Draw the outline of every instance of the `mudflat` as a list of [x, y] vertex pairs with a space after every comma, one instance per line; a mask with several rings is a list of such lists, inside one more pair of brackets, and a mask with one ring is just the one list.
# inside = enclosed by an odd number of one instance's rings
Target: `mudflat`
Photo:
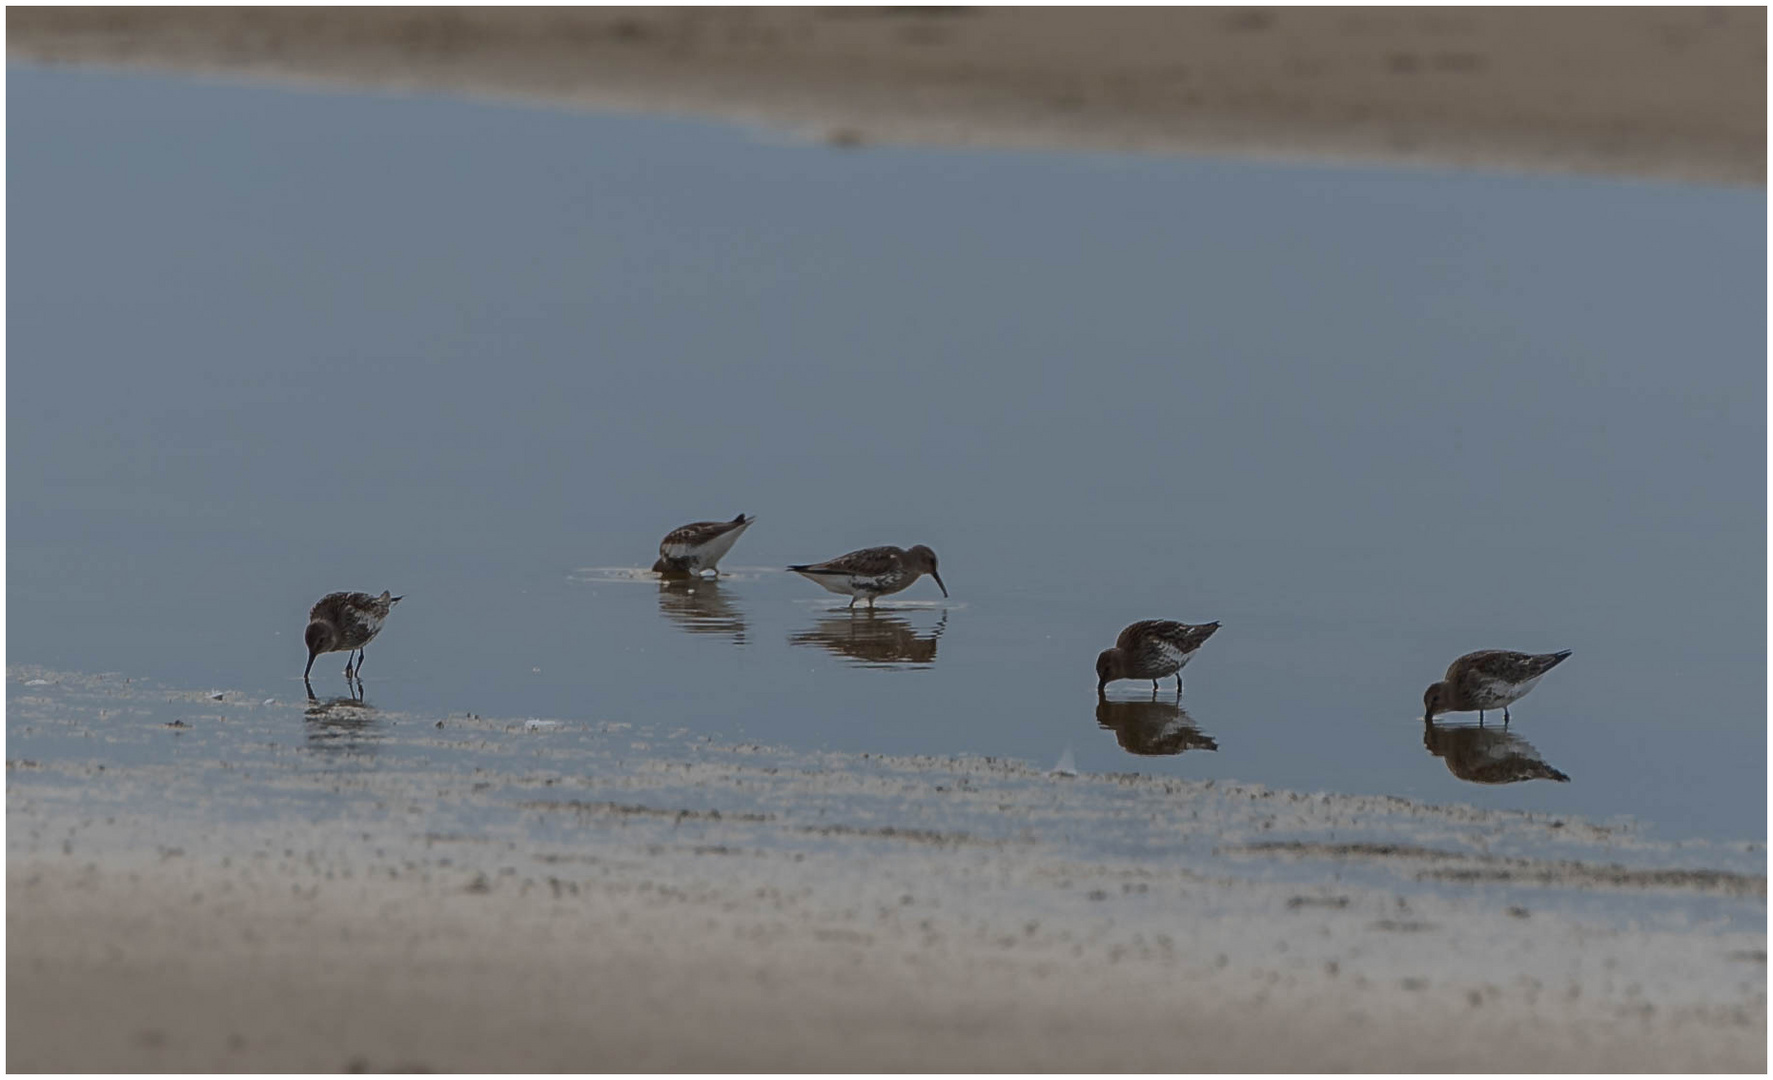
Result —
[[1658, 841], [1626, 823], [1129, 774], [1065, 775], [1007, 759], [886, 757], [735, 744], [617, 724], [395, 713], [348, 700], [302, 704], [15, 668], [8, 702], [21, 745], [87, 747], [91, 754], [8, 760], [8, 1066], [21, 1070], [1201, 1070], [1760, 1071], [1766, 1062], [1764, 854], [1759, 845]]
[[[888, 855], [884, 873], [835, 860], [764, 874], [754, 857], [703, 856], [699, 872], [648, 865], [595, 883], [429, 875], [390, 880], [389, 867], [341, 868], [185, 865], [90, 870], [36, 861], [8, 866], [9, 1068], [24, 1070], [829, 1070], [1446, 1070], [1515, 1071], [1758, 1070], [1764, 1061], [1764, 1010], [1750, 1001], [1669, 1006], [1628, 990], [1658, 963], [1690, 968], [1695, 960], [1680, 934], [1611, 937], [1580, 960], [1578, 929], [1555, 917], [1527, 932], [1564, 956], [1571, 981], [1466, 979], [1451, 973], [1484, 948], [1521, 949], [1520, 919], [1428, 902], [1381, 930], [1370, 898], [1333, 897], [1218, 924], [1225, 941], [1179, 941], [1049, 910], [1034, 896], [953, 908], [942, 879], [964, 855], [928, 855], [922, 868]], [[1375, 973], [1371, 960], [1344, 975], [1336, 961], [1289, 964], [1289, 946], [1349, 935], [1408, 940], [1425, 974]], [[1247, 885], [1149, 882], [1185, 911], [1209, 891], [1270, 910], [1276, 897]], [[1129, 880], [1088, 880], [1113, 891], [1098, 907], [1116, 907]], [[1746, 978], [1758, 963], [1714, 958]], [[1447, 921], [1466, 922], [1460, 943], [1446, 942]], [[926, 873], [937, 887], [907, 884]]]
[[612, 8], [538, 9], [17, 8], [7, 18], [10, 59], [151, 68], [403, 90], [514, 97], [571, 106], [708, 115], [784, 128], [844, 146], [878, 141], [1219, 154], [1302, 160], [1366, 161], [1622, 174], [1734, 184], [1764, 184], [1766, 153], [1766, 15], [1764, 8], [939, 8]]

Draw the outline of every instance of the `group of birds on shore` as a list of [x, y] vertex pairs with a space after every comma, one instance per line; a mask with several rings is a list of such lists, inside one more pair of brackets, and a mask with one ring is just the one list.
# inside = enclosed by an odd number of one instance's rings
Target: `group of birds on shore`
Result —
[[[1508, 723], [1510, 705], [1531, 691], [1543, 676], [1572, 653], [1530, 654], [1505, 650], [1483, 650], [1460, 656], [1424, 694], [1424, 720], [1430, 723], [1440, 714], [1477, 711], [1481, 725], [1486, 712], [1501, 708]], [[1099, 698], [1117, 680], [1151, 680], [1155, 694], [1160, 680], [1174, 675], [1178, 698], [1182, 691], [1181, 671], [1220, 627], [1220, 623], [1190, 624], [1169, 620], [1143, 620], [1124, 627], [1112, 648], [1101, 651], [1096, 660]], [[947, 597], [934, 551], [921, 544], [905, 549], [894, 546], [867, 547], [822, 562], [790, 565], [786, 569], [806, 577], [832, 593], [850, 596], [850, 609], [861, 599], [872, 609], [876, 598], [904, 591], [927, 573]], [[399, 597], [385, 591], [378, 596], [360, 592], [334, 592], [312, 606], [304, 638], [308, 650], [305, 683], [319, 654], [347, 651], [346, 679], [361, 678], [365, 646], [376, 637]], [[718, 576], [718, 562], [757, 518], [741, 514], [729, 520], [696, 522], [674, 529], [662, 539], [653, 571], [665, 578], [692, 578], [710, 572]]]

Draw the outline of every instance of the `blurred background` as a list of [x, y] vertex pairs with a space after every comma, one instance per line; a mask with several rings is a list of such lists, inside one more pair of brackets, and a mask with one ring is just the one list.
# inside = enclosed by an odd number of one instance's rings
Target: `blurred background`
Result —
[[1765, 181], [1766, 15], [1758, 7], [1660, 8], [1041, 8], [932, 6], [815, 8], [21, 8], [7, 13], [9, 58], [158, 68], [298, 81], [515, 97], [589, 107], [700, 114], [769, 124], [844, 147], [878, 141], [1226, 153], [1285, 159], [1371, 160], [1587, 171], [1749, 184]]

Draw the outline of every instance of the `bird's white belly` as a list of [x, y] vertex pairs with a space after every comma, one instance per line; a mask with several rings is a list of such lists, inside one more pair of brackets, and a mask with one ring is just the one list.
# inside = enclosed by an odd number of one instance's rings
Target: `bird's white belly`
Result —
[[712, 567], [733, 547], [739, 537], [745, 530], [746, 526], [740, 526], [720, 535], [698, 549], [694, 553], [701, 567]]
[[1493, 704], [1487, 707], [1497, 707], [1509, 704], [1524, 696], [1536, 685], [1542, 676], [1538, 676], [1518, 683], [1501, 680], [1487, 680], [1479, 685], [1480, 694], [1487, 695]]
[[847, 574], [822, 574], [797, 571], [804, 577], [815, 582], [828, 591], [842, 595], [856, 596], [861, 595], [866, 591], [866, 587], [858, 587], [858, 580]]

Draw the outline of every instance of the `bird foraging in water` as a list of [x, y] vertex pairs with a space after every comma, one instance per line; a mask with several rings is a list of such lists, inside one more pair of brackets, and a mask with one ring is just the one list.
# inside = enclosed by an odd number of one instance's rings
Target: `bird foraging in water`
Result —
[[1099, 695], [1105, 694], [1105, 687], [1109, 682], [1121, 679], [1151, 679], [1155, 693], [1160, 678], [1175, 674], [1178, 696], [1182, 691], [1180, 672], [1198, 649], [1221, 625], [1217, 622], [1195, 625], [1165, 620], [1146, 620], [1130, 624], [1119, 634], [1115, 646], [1100, 653], [1096, 663]]
[[1482, 650], [1461, 656], [1450, 665], [1443, 680], [1430, 685], [1424, 693], [1425, 719], [1430, 720], [1442, 713], [1480, 711], [1480, 724], [1485, 711], [1502, 707], [1507, 724], [1509, 717], [1508, 706], [1528, 693], [1545, 673], [1573, 654], [1569, 650], [1547, 654], [1528, 654], [1504, 650]]
[[668, 533], [659, 544], [659, 557], [651, 570], [667, 577], [699, 576], [703, 570], [714, 570], [718, 577], [717, 563], [756, 518], [741, 513], [729, 522], [698, 522], [682, 526]]
[[348, 681], [355, 673], [359, 678], [363, 662], [363, 647], [378, 634], [393, 605], [403, 598], [385, 591], [378, 597], [360, 592], [337, 592], [326, 595], [312, 607], [304, 637], [309, 653], [304, 675], [306, 681], [315, 658], [322, 653], [340, 651], [357, 652], [355, 668], [349, 655], [345, 672]]
[[928, 546], [916, 545], [909, 549], [887, 546], [860, 549], [821, 563], [792, 565], [786, 569], [800, 574], [834, 593], [851, 595], [850, 608], [858, 598], [866, 598], [869, 607], [873, 607], [875, 598], [903, 591], [926, 573], [934, 579], [944, 596], [949, 596], [937, 569], [937, 556]]

